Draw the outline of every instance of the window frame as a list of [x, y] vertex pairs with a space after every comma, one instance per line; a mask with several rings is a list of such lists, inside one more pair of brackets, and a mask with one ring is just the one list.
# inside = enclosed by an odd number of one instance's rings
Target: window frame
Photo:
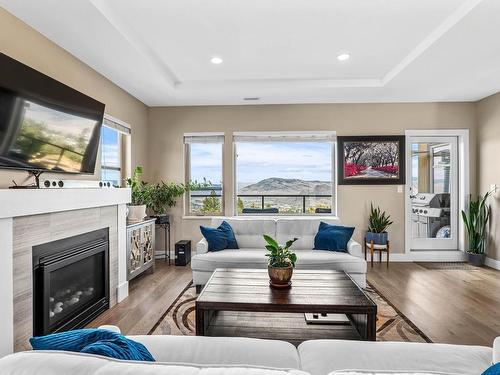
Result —
[[[123, 175], [124, 164], [123, 155], [123, 134], [118, 130], [105, 125], [104, 126], [104, 122], [101, 128], [101, 137], [100, 168], [100, 180], [105, 181], [110, 181], [103, 178], [103, 172], [107, 170], [110, 171], [119, 171], [119, 182], [118, 187], [120, 187], [124, 184], [122, 183]], [[102, 130], [105, 127], [116, 132], [118, 136], [117, 147], [118, 145], [118, 155], [119, 167], [109, 166], [106, 165], [103, 157], [104, 151], [103, 147]]]
[[[269, 132], [235, 132], [232, 137], [233, 165], [232, 175], [233, 191], [233, 216], [250, 217], [260, 217], [264, 216], [273, 217], [279, 216], [280, 217], [292, 216], [297, 217], [338, 217], [338, 191], [337, 151], [337, 139], [336, 132], [332, 131], [328, 131], [304, 132], [300, 131], [280, 132], [271, 131]], [[300, 213], [257, 213], [238, 213], [238, 185], [237, 162], [237, 141], [235, 141], [235, 135], [241, 135], [246, 134], [257, 137], [262, 136], [263, 138], [269, 136], [288, 136], [293, 137], [303, 135], [321, 135], [323, 134], [332, 138], [331, 140], [325, 140], [325, 142], [331, 143], [331, 161], [332, 165], [331, 176], [332, 187], [331, 206], [331, 213], [309, 214], [304, 212]], [[290, 142], [294, 142], [292, 139]]]
[[[119, 171], [120, 174], [118, 187], [124, 187], [124, 178], [130, 177], [131, 161], [130, 149], [131, 141], [131, 126], [124, 122], [107, 114], [104, 114], [101, 129], [100, 148], [100, 152], [99, 156], [100, 160], [100, 172], [99, 179], [103, 181], [103, 170]], [[102, 135], [102, 128], [104, 127], [116, 131], [118, 135], [118, 153], [119, 167], [106, 166], [103, 162]]]
[[223, 133], [200, 132], [202, 133], [187, 133], [183, 135], [184, 168], [184, 181], [186, 185], [190, 183], [191, 179], [191, 144], [184, 141], [185, 137], [200, 137], [221, 136], [224, 138], [223, 142], [214, 142], [214, 144], [219, 144], [221, 148], [221, 173], [222, 179], [221, 183], [222, 187], [221, 192], [221, 213], [214, 213], [204, 214], [191, 211], [191, 195], [189, 191], [184, 195], [184, 217], [197, 217], [202, 218], [217, 217], [221, 217], [225, 215], [225, 175], [225, 137]]

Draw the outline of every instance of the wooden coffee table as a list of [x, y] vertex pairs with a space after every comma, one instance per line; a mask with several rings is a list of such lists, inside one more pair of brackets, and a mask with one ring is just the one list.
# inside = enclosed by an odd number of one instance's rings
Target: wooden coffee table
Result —
[[[352, 280], [344, 271], [294, 270], [291, 288], [283, 290], [274, 289], [269, 286], [269, 278], [266, 269], [217, 269], [213, 274], [196, 301], [196, 335], [205, 336], [238, 336], [286, 340], [296, 345], [305, 340], [330, 338], [341, 339], [376, 340], [376, 322], [377, 306]], [[303, 313], [337, 313], [346, 314], [350, 323], [341, 325], [306, 324]]]

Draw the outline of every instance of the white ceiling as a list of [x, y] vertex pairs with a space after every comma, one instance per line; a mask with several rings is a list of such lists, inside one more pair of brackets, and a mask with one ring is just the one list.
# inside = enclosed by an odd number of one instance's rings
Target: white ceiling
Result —
[[[453, 101], [475, 101], [500, 90], [500, 0], [139, 0], [0, 0], [0, 5], [127, 91], [149, 106], [182, 105], [358, 102]], [[352, 59], [342, 62], [337, 60], [336, 55], [349, 51]], [[209, 62], [214, 55], [225, 60], [219, 66]], [[245, 101], [243, 97], [259, 97], [258, 101]]]

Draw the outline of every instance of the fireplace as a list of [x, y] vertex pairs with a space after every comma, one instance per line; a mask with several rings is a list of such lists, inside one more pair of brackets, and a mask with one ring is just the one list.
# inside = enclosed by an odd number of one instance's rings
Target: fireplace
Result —
[[32, 247], [33, 249], [33, 335], [41, 335], [83, 327], [104, 311], [109, 308], [109, 230], [106, 228]]

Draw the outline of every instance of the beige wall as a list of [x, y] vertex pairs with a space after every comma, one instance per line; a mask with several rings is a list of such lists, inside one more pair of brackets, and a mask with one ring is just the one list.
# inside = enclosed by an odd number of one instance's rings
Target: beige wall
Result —
[[[183, 148], [182, 136], [184, 132], [221, 131], [226, 133], [225, 156], [225, 195], [226, 215], [231, 215], [233, 211], [232, 196], [233, 192], [232, 181], [233, 162], [232, 158], [231, 135], [232, 131], [255, 131], [334, 130], [339, 135], [364, 135], [385, 134], [402, 135], [406, 129], [439, 129], [443, 128], [470, 129], [471, 154], [470, 158], [471, 166], [475, 166], [476, 124], [475, 103], [417, 103], [413, 104], [336, 104], [302, 105], [236, 106], [191, 107], [165, 107], [151, 108], [149, 112], [149, 176], [152, 182], [162, 179], [182, 182], [184, 177]], [[393, 217], [394, 224], [390, 229], [390, 235], [395, 252], [404, 252], [404, 193], [397, 193], [397, 187], [393, 185], [384, 186], [338, 186], [338, 214], [343, 223], [356, 226], [355, 238], [359, 241], [367, 226], [367, 210], [371, 201], [377, 203]], [[182, 219], [183, 201], [179, 203], [172, 211], [174, 217], [173, 240], [188, 239], [196, 242], [200, 237], [198, 225], [207, 223], [206, 219]], [[471, 176], [472, 191], [475, 186], [475, 176]]]
[[[182, 136], [184, 132], [207, 131], [222, 131], [226, 132], [225, 162], [227, 166], [225, 175], [226, 187], [225, 194], [226, 214], [231, 215], [233, 211], [232, 192], [232, 149], [229, 137], [233, 131], [268, 130], [336, 130], [338, 135], [403, 134], [405, 129], [470, 128], [470, 141], [471, 187], [474, 194], [476, 178], [474, 165], [478, 165], [479, 191], [483, 192], [489, 189], [490, 184], [500, 184], [500, 167], [495, 163], [500, 143], [500, 95], [493, 96], [476, 103], [358, 104], [187, 107], [149, 108], [101, 75], [27, 25], [0, 7], [0, 51], [106, 104], [106, 113], [132, 125], [132, 166], [145, 165], [145, 177], [151, 181], [163, 180], [183, 181], [184, 175]], [[404, 194], [397, 193], [396, 186], [338, 186], [338, 213], [344, 223], [356, 226], [355, 238], [359, 240], [366, 226], [367, 205], [373, 200], [390, 213], [395, 222], [390, 231], [393, 247], [398, 252], [403, 252], [404, 242]], [[199, 240], [198, 224], [207, 224], [207, 219], [182, 219], [183, 203], [179, 202], [178, 207], [173, 208], [174, 228], [173, 239]], [[9, 186], [14, 178], [19, 183], [25, 182], [26, 172], [0, 171], [0, 189]], [[500, 259], [497, 243], [500, 233], [498, 221], [493, 218], [493, 236], [490, 249], [490, 256]], [[476, 121], [479, 121], [479, 164], [476, 164]], [[497, 199], [492, 207], [496, 213], [499, 204]]]
[[[491, 184], [496, 184], [497, 188], [500, 188], [500, 104], [500, 93], [484, 99], [477, 103], [478, 137], [478, 192], [482, 194], [490, 190]], [[498, 191], [490, 201], [492, 209], [490, 233], [491, 233], [488, 251], [488, 257], [500, 261], [500, 219], [499, 215], [500, 209], [500, 196]]]
[[[0, 7], [0, 52], [5, 54], [47, 75], [106, 104], [106, 113], [128, 123], [132, 126], [132, 165], [145, 165], [147, 161], [147, 107], [142, 103], [60, 47]], [[19, 183], [23, 183], [27, 176], [27, 172], [0, 171], [0, 188], [4, 188], [12, 184], [11, 180], [15, 179]], [[79, 176], [73, 177], [65, 176], [65, 178], [77, 178], [90, 179], [92, 176]], [[95, 179], [99, 173], [97, 169]]]

